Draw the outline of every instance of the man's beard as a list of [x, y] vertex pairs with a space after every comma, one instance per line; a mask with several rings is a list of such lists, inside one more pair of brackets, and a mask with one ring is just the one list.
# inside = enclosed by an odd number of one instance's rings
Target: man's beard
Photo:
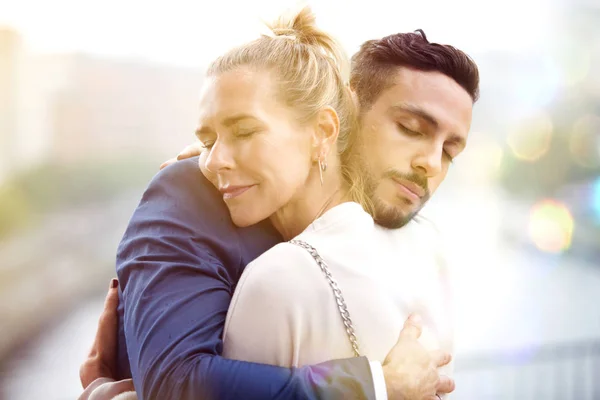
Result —
[[374, 210], [374, 221], [379, 225], [389, 229], [397, 229], [402, 227], [412, 220], [418, 212], [420, 208], [409, 214], [405, 215], [395, 207], [385, 204], [380, 198], [373, 196], [372, 199]]
[[[373, 205], [374, 213], [373, 217], [375, 222], [379, 225], [389, 229], [397, 229], [402, 227], [412, 220], [417, 214], [428, 200], [430, 195], [427, 184], [427, 178], [415, 173], [411, 174], [407, 174], [394, 170], [389, 170], [382, 176], [381, 180], [388, 179], [406, 180], [418, 185], [425, 190], [425, 194], [421, 199], [421, 204], [412, 212], [406, 215], [403, 214], [402, 211], [395, 207], [387, 204], [380, 198], [376, 195], [376, 191], [379, 181], [371, 176], [365, 178], [367, 193], [371, 200]], [[408, 207], [413, 203], [407, 200], [403, 200]]]

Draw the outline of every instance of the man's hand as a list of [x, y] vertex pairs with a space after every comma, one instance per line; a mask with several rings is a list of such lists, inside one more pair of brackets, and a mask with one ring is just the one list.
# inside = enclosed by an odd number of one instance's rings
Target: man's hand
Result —
[[441, 351], [432, 352], [425, 349], [418, 340], [422, 330], [420, 317], [412, 314], [406, 321], [396, 344], [387, 356], [382, 365], [389, 399], [410, 400], [438, 400], [437, 394], [443, 394], [453, 392], [455, 385], [451, 378], [439, 375], [438, 368], [448, 364], [451, 360], [451, 355]]
[[187, 146], [174, 158], [168, 160], [161, 164], [160, 168], [161, 170], [166, 167], [178, 161], [200, 155], [203, 149], [202, 144], [198, 141]]

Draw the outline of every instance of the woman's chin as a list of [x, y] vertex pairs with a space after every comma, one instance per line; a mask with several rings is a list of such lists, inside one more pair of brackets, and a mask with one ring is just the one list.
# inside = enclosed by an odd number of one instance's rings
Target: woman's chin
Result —
[[240, 212], [240, 209], [233, 212], [230, 209], [230, 214], [232, 221], [236, 226], [241, 228], [250, 226], [256, 224], [265, 219], [252, 215], [249, 213]]

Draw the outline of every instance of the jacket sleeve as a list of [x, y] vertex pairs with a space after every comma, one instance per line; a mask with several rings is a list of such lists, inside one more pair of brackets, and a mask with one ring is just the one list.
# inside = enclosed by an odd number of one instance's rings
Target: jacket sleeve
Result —
[[222, 357], [222, 335], [227, 312], [235, 286], [245, 262], [242, 255], [253, 249], [253, 258], [279, 241], [275, 236], [264, 233], [265, 225], [241, 229], [233, 226], [221, 198], [197, 169], [197, 158], [179, 162], [163, 170], [152, 180], [131, 220], [118, 249], [117, 272], [120, 282], [122, 323], [131, 374], [140, 399], [190, 399], [374, 399], [372, 376], [367, 359], [363, 357], [329, 362], [313, 366], [291, 369], [226, 359]]

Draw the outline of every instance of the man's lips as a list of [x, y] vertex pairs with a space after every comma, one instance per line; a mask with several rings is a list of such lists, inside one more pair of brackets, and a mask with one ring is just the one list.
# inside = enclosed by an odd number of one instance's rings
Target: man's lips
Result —
[[232, 199], [239, 196], [255, 185], [241, 186], [235, 186], [227, 185], [219, 188], [219, 190], [222, 194], [224, 200]]
[[393, 179], [399, 189], [403, 193], [413, 201], [416, 202], [420, 201], [425, 195], [425, 190], [420, 186], [412, 182], [405, 180], [401, 180]]

